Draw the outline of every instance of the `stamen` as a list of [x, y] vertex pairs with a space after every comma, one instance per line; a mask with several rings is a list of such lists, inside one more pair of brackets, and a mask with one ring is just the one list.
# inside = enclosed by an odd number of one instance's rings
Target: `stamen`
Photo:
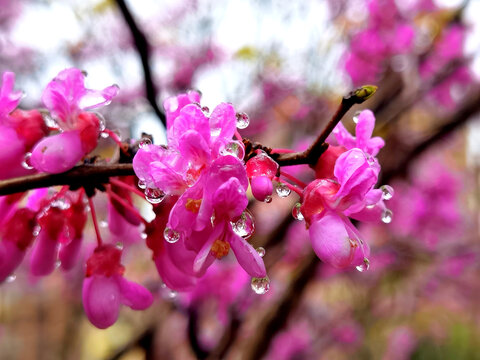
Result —
[[230, 245], [228, 242], [221, 240], [217, 239], [213, 244], [210, 251], [212, 255], [216, 257], [218, 259], [220, 259], [227, 255], [230, 249]]

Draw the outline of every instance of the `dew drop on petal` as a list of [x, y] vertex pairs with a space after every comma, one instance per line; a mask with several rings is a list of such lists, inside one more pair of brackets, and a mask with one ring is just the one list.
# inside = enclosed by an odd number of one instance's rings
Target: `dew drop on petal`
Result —
[[123, 250], [124, 246], [122, 242], [117, 242], [115, 245], [116, 248], [120, 250]]
[[106, 228], [108, 226], [108, 222], [104, 220], [103, 220], [99, 222], [99, 226], [103, 228]]
[[146, 188], [145, 191], [145, 196], [146, 200], [152, 204], [157, 204], [163, 201], [165, 197], [165, 193], [162, 190], [154, 188]]
[[38, 225], [36, 225], [33, 229], [32, 233], [34, 237], [38, 236], [39, 232], [40, 234], [41, 227]]
[[366, 258], [364, 258], [363, 261], [364, 262], [360, 265], [356, 266], [356, 268], [359, 272], [363, 272], [368, 270], [370, 265], [370, 261]]
[[61, 262], [62, 261], [59, 260], [55, 261], [54, 265], [55, 269], [59, 268], [61, 266]]
[[224, 149], [222, 150], [221, 154], [225, 156], [226, 155], [232, 155], [242, 160], [245, 154], [244, 149], [239, 143], [240, 142], [232, 141], [227, 144], [226, 144]]
[[269, 291], [270, 285], [270, 281], [268, 277], [269, 276], [262, 278], [252, 278], [251, 283], [251, 287], [254, 292], [261, 295], [266, 293]]
[[393, 216], [393, 212], [390, 210], [389, 209], [385, 209], [382, 214], [382, 215], [381, 219], [383, 223], [389, 224], [392, 220]]
[[139, 179], [138, 182], [138, 187], [141, 189], [146, 189], [146, 181], [143, 179]]
[[177, 292], [173, 290], [169, 290], [168, 294], [168, 298], [173, 299], [175, 299], [177, 296]]
[[146, 138], [142, 138], [139, 143], [139, 148], [144, 148], [148, 146], [148, 145], [152, 145], [152, 140], [150, 138], [144, 137]]
[[101, 132], [100, 135], [101, 137], [105, 139], [109, 137], [109, 134], [105, 132]]
[[296, 203], [293, 208], [292, 211], [292, 215], [295, 219], [300, 221], [304, 220], [304, 217], [302, 213], [301, 212], [301, 205], [300, 203]]
[[176, 243], [180, 238], [180, 234], [176, 231], [167, 227], [166, 227], [164, 231], [164, 238], [167, 242], [172, 243]]
[[[106, 121], [103, 115], [98, 112], [94, 112], [95, 116], [98, 118], [99, 122], [99, 131], [102, 132], [106, 129]], [[106, 102], [104, 105], [108, 105]]]
[[278, 196], [282, 198], [288, 197], [289, 196], [291, 192], [290, 188], [286, 185], [282, 183], [278, 183], [276, 187], [276, 191]]
[[143, 240], [147, 239], [148, 235], [145, 233], [141, 233], [141, 235], [140, 235]]
[[265, 203], [271, 203], [272, 201], [272, 197], [271, 195], [267, 195], [264, 200]]
[[248, 127], [249, 125], [250, 120], [248, 115], [247, 114], [243, 112], [240, 112], [236, 114], [236, 127], [239, 129], [244, 129]]
[[266, 252], [266, 250], [262, 247], [258, 247], [256, 250], [260, 257], [264, 257]]
[[237, 221], [231, 222], [232, 230], [238, 235], [246, 239], [250, 238], [253, 234], [255, 230], [255, 225], [253, 217], [250, 212], [247, 210], [242, 213], [242, 214], [238, 219]]
[[29, 170], [33, 169], [33, 166], [31, 164], [31, 159], [32, 153], [28, 152], [25, 155], [24, 159], [22, 163], [22, 167]]
[[390, 186], [388, 185], [384, 185], [380, 187], [380, 188], [382, 192], [382, 199], [385, 200], [389, 200], [393, 197], [394, 193], [394, 189]]
[[16, 275], [14, 274], [9, 275], [6, 279], [5, 278], [6, 283], [11, 283], [15, 281], [16, 279]]
[[354, 123], [357, 124], [359, 120], [359, 117], [361, 113], [361, 111], [356, 111], [353, 116], [353, 118], [352, 118]]

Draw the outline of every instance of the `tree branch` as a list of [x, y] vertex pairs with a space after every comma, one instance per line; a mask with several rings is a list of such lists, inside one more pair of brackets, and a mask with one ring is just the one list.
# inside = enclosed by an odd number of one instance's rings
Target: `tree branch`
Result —
[[164, 112], [159, 107], [157, 103], [157, 91], [154, 82], [149, 61], [150, 55], [150, 47], [146, 37], [140, 29], [134, 19], [124, 0], [115, 0], [123, 16], [123, 17], [129, 28], [133, 38], [135, 46], [140, 57], [141, 62], [144, 74], [145, 83], [146, 97], [153, 109], [155, 113], [162, 123], [166, 126], [166, 118]]
[[26, 191], [34, 189], [62, 185], [68, 185], [74, 188], [78, 188], [86, 186], [93, 187], [97, 185], [105, 184], [109, 182], [109, 178], [115, 176], [121, 176], [134, 175], [133, 164], [115, 164], [113, 165], [85, 165], [77, 166], [66, 172], [58, 174], [48, 174], [42, 173], [4, 180], [0, 181], [0, 196]]
[[390, 169], [385, 170], [379, 182], [381, 184], [387, 183], [394, 177], [406, 174], [410, 165], [412, 164], [414, 159], [417, 158], [433, 145], [441, 140], [450, 133], [466, 123], [470, 118], [473, 115], [480, 111], [480, 91], [478, 88], [475, 95], [469, 99], [448, 118], [440, 122], [444, 124], [441, 126], [429, 136], [405, 153], [401, 160], [394, 166]]
[[355, 90], [343, 97], [339, 107], [320, 135], [318, 137], [307, 150], [301, 152], [282, 154], [270, 154], [271, 149], [256, 143], [251, 143], [247, 138], [245, 141], [247, 158], [255, 150], [260, 149], [264, 150], [281, 166], [307, 164], [314, 167], [321, 155], [327, 150], [328, 146], [325, 142], [327, 138], [346, 113], [356, 104], [360, 104], [373, 96], [376, 91], [377, 87], [372, 85], [366, 85]]

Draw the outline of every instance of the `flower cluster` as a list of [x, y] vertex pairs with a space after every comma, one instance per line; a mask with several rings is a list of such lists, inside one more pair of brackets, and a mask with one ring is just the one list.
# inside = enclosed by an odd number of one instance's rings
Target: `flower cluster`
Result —
[[[315, 179], [306, 184], [282, 170], [278, 155], [292, 151], [254, 146], [237, 131], [248, 126], [250, 117], [236, 111], [231, 103], [221, 103], [211, 111], [200, 105], [200, 93], [193, 91], [169, 98], [164, 102], [168, 145], [154, 145], [149, 138], [124, 142], [104, 125], [99, 114], [88, 111], [110, 103], [119, 90], [114, 84], [100, 91], [85, 88], [85, 74], [73, 68], [62, 71], [47, 85], [42, 97], [46, 110], [16, 110], [23, 93], [13, 90], [14, 74], [5, 72], [0, 93], [0, 136], [12, 145], [7, 156], [0, 158], [0, 162], [8, 171], [2, 176], [9, 178], [38, 171], [54, 174], [69, 171], [84, 158], [87, 167], [95, 168], [95, 163], [87, 155], [96, 148], [100, 134], [108, 134], [120, 147], [124, 161], [131, 161], [135, 176], [108, 177], [90, 184], [46, 188], [0, 197], [0, 281], [8, 281], [22, 262], [28, 249], [28, 265], [30, 274], [36, 277], [48, 276], [58, 267], [64, 271], [71, 271], [81, 264], [84, 269], [83, 304], [87, 317], [97, 328], [107, 328], [116, 322], [122, 304], [136, 310], [147, 309], [153, 303], [153, 294], [143, 286], [124, 278], [125, 268], [121, 261], [122, 255], [136, 240], [145, 239], [162, 280], [172, 291], [190, 291], [193, 298], [208, 298], [212, 292], [205, 293], [208, 282], [218, 284], [224, 273], [234, 274], [242, 285], [250, 276], [252, 289], [258, 294], [265, 294], [271, 286], [263, 259], [266, 250], [261, 247], [255, 249], [249, 241], [255, 228], [253, 216], [248, 209], [250, 188], [254, 199], [268, 203], [272, 202], [273, 190], [282, 198], [294, 191], [301, 197], [294, 209], [294, 217], [305, 219], [315, 253], [325, 262], [339, 268], [355, 266], [361, 270], [368, 268], [369, 249], [349, 218], [365, 221], [384, 219], [388, 223], [392, 216], [383, 201], [392, 195], [392, 188], [374, 189], [380, 169], [376, 155], [384, 144], [382, 139], [372, 136], [375, 118], [367, 109], [357, 116], [356, 137], [350, 135], [340, 122], [333, 132], [328, 149], [314, 164], [308, 164], [315, 170]], [[96, 189], [107, 193], [108, 228], [101, 229], [97, 223], [93, 199]], [[245, 299], [242, 291], [224, 285], [221, 290], [224, 313], [233, 299]], [[155, 218], [148, 223], [136, 207], [132, 196], [138, 196], [152, 205]], [[91, 213], [97, 241], [94, 247], [86, 246], [85, 235], [88, 213]], [[232, 253], [238, 264], [216, 262]], [[108, 230], [109, 238], [102, 239]]]

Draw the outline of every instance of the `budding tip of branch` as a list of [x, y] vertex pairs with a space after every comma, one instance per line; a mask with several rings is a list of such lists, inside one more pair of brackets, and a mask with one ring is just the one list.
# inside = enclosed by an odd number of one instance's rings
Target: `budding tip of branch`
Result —
[[377, 86], [373, 85], [365, 85], [353, 91], [352, 95], [356, 100], [358, 104], [362, 103], [373, 96], [378, 88]]

